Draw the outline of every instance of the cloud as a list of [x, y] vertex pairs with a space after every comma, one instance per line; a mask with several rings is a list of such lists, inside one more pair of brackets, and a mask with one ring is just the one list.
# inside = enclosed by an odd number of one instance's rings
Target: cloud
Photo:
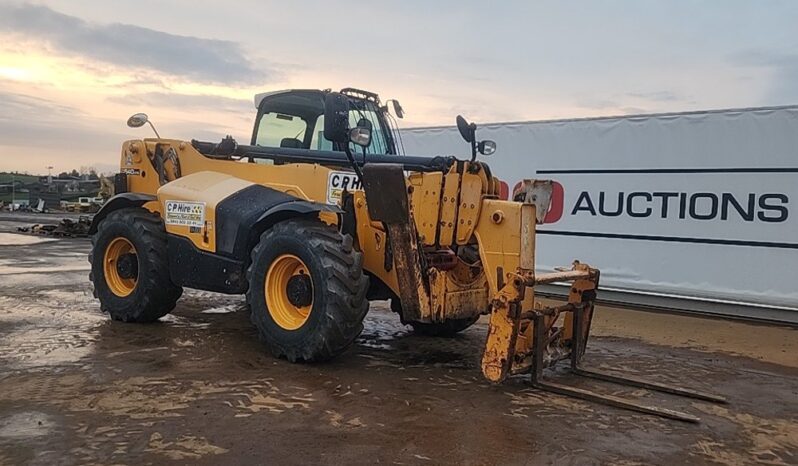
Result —
[[784, 53], [766, 50], [749, 49], [735, 53], [730, 56], [730, 60], [735, 64], [747, 66], [764, 66], [782, 68], [793, 68], [798, 67], [798, 54], [792, 53]]
[[681, 100], [683, 99], [673, 92], [666, 90], [660, 90], [662, 91], [642, 92], [633, 92], [626, 94], [631, 97], [647, 100], [649, 101], [664, 102], [669, 102]]
[[[0, 90], [0, 157], [4, 169], [30, 171], [40, 174], [47, 165], [53, 165], [62, 170], [84, 165], [93, 165], [103, 172], [117, 171], [119, 152], [122, 142], [129, 139], [151, 137], [150, 129], [134, 130], [126, 127], [124, 120], [95, 118], [73, 107], [40, 97]], [[232, 129], [214, 122], [178, 120], [157, 124], [159, 131], [166, 137], [189, 140], [193, 138], [209, 141], [219, 141], [225, 134], [235, 133]], [[236, 136], [248, 142], [249, 133], [245, 132]]]
[[615, 100], [600, 98], [586, 97], [588, 98], [584, 98], [578, 99], [577, 104], [579, 107], [594, 110], [600, 110], [613, 109], [618, 108], [619, 102]]
[[578, 99], [577, 103], [578, 107], [606, 112], [620, 112], [624, 114], [639, 114], [656, 111], [663, 111], [662, 104], [668, 104], [676, 102], [686, 102], [686, 99], [677, 93], [667, 90], [653, 91], [627, 92], [622, 94], [614, 93], [603, 98], [597, 97], [585, 97]]
[[[108, 152], [116, 153], [124, 140], [148, 136], [126, 127], [124, 120], [100, 119], [94, 118], [73, 107], [59, 104], [54, 101], [33, 96], [0, 90], [0, 144], [6, 146], [68, 149], [73, 152], [78, 144], [82, 151], [89, 152], [98, 149]], [[158, 126], [163, 136], [188, 139], [195, 138], [207, 140], [218, 140], [232, 130], [221, 124], [205, 121], [178, 120], [165, 122]], [[181, 96], [188, 100], [197, 96]], [[226, 99], [233, 103], [239, 102], [235, 99]], [[211, 101], [217, 98], [210, 96]], [[151, 94], [143, 94], [152, 98]]]
[[133, 25], [120, 23], [104, 24], [90, 23], [79, 18], [60, 13], [44, 6], [24, 4], [12, 5], [0, 5], [0, 32], [15, 33], [31, 39], [44, 41], [52, 48], [63, 53], [85, 57], [114, 65], [135, 68], [144, 68], [196, 82], [222, 84], [246, 84], [261, 83], [270, 78], [273, 73], [255, 66], [237, 42], [177, 35]]
[[241, 114], [251, 117], [255, 112], [254, 105], [251, 99], [238, 99], [213, 95], [200, 95], [160, 92], [148, 92], [144, 93], [110, 97], [107, 101], [124, 105], [138, 105], [146, 107], [170, 107], [190, 109], [203, 109]]
[[790, 104], [798, 102], [798, 54], [756, 49], [750, 49], [735, 53], [729, 56], [729, 60], [733, 65], [743, 67], [764, 68], [770, 70], [772, 75], [765, 97], [768, 104]]
[[80, 144], [87, 148], [95, 148], [99, 146], [111, 147], [118, 146], [121, 141], [125, 139], [122, 131], [110, 131], [101, 128], [109, 126], [107, 121], [93, 119], [74, 107], [63, 105], [47, 99], [11, 92], [0, 91], [0, 143], [5, 146], [48, 148], [65, 148], [64, 144]]
[[0, 122], [6, 122], [14, 120], [19, 121], [28, 121], [33, 122], [44, 119], [51, 120], [62, 119], [72, 115], [81, 115], [85, 113], [73, 107], [59, 104], [53, 101], [28, 95], [11, 92], [0, 91]]

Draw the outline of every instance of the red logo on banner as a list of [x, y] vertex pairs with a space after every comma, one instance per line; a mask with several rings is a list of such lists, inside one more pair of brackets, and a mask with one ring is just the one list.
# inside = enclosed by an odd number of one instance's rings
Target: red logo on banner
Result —
[[549, 210], [544, 220], [544, 224], [556, 223], [562, 216], [564, 208], [564, 187], [558, 182], [552, 180], [552, 193]]
[[500, 181], [500, 190], [499, 199], [502, 200], [508, 200], [509, 198], [509, 188], [508, 184], [504, 181]]
[[[561, 219], [564, 209], [564, 188], [558, 181], [552, 181], [552, 192], [549, 209], [543, 223], [548, 224], [555, 223]], [[520, 187], [521, 182], [518, 182], [514, 187], [513, 191]], [[502, 194], [504, 194], [503, 188], [507, 185], [502, 181]], [[507, 199], [505, 196], [503, 199]]]

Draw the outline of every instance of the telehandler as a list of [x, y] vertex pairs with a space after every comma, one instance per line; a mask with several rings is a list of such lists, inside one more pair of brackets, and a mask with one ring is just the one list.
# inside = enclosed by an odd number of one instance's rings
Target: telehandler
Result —
[[[323, 361], [334, 357], [350, 346], [361, 331], [370, 300], [388, 299], [401, 320], [423, 335], [452, 335], [472, 325], [482, 315], [489, 314], [489, 328], [481, 364], [484, 377], [497, 383], [514, 374], [531, 373], [535, 387], [694, 423], [695, 416], [542, 380], [542, 370], [568, 358], [573, 373], [713, 401], [723, 399], [689, 390], [585, 370], [579, 366], [588, 338], [600, 271], [577, 261], [568, 269], [545, 274], [535, 272], [535, 228], [546, 215], [551, 193], [551, 182], [526, 180], [509, 201], [500, 199], [500, 182], [477, 156], [491, 154], [496, 147], [493, 141], [477, 141], [475, 125], [458, 116], [457, 127], [471, 149], [470, 159], [400, 155], [401, 139], [387, 103], [399, 119], [404, 111], [396, 100], [383, 104], [375, 93], [349, 88], [336, 92], [328, 90], [289, 90], [256, 95], [257, 113], [250, 145], [239, 144], [229, 136], [218, 143], [161, 138], [145, 114], [132, 115], [127, 124], [133, 128], [149, 124], [157, 137], [124, 142], [121, 153], [121, 171], [115, 178], [114, 195], [92, 221], [91, 280], [102, 307], [113, 319], [128, 322], [152, 322], [171, 312], [185, 287], [246, 296], [254, 325], [272, 354], [293, 361]], [[571, 283], [567, 304], [546, 308], [535, 301], [534, 286], [557, 282]]]

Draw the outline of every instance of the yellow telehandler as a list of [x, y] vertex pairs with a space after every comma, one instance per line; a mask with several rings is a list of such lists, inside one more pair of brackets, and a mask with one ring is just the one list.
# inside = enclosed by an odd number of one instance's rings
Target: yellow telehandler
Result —
[[[389, 299], [402, 322], [423, 334], [447, 336], [471, 326], [481, 315], [489, 315], [489, 328], [482, 359], [482, 371], [488, 380], [499, 383], [512, 374], [531, 373], [535, 387], [685, 421], [698, 421], [694, 416], [547, 381], [542, 379], [542, 369], [569, 359], [573, 373], [713, 401], [723, 401], [713, 395], [585, 370], [579, 366], [588, 338], [600, 271], [580, 262], [558, 272], [535, 272], [535, 230], [549, 207], [551, 182], [526, 180], [510, 200], [500, 200], [500, 182], [477, 156], [493, 153], [496, 143], [476, 139], [476, 126], [458, 116], [456, 125], [471, 148], [470, 158], [410, 156], [398, 153], [401, 140], [388, 104], [400, 119], [404, 112], [396, 100], [383, 104], [375, 93], [349, 88], [336, 92], [328, 90], [291, 90], [259, 94], [255, 99], [257, 114], [250, 145], [239, 144], [229, 136], [218, 143], [161, 138], [145, 114], [132, 115], [127, 124], [133, 128], [149, 124], [157, 137], [124, 142], [121, 153], [121, 169], [114, 179], [114, 193], [92, 221], [91, 279], [97, 299], [114, 320], [149, 323], [171, 312], [185, 287], [246, 296], [254, 325], [273, 354], [291, 361], [330, 360], [350, 346], [361, 331], [370, 300]], [[546, 308], [535, 301], [534, 286], [557, 282], [571, 283], [567, 304]]]

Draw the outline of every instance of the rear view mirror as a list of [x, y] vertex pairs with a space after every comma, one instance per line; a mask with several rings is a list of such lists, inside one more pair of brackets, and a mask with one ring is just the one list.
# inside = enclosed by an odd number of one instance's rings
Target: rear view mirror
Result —
[[481, 155], [489, 156], [496, 152], [496, 143], [491, 140], [483, 140], [478, 143], [478, 150]]
[[324, 123], [324, 138], [334, 143], [348, 144], [350, 140], [349, 127], [349, 102], [347, 97], [339, 93], [329, 92], [325, 98]]
[[127, 121], [127, 126], [133, 128], [138, 128], [142, 126], [148, 122], [148, 116], [144, 113], [136, 113], [130, 117]]
[[371, 142], [372, 130], [373, 126], [370, 120], [362, 117], [358, 122], [356, 127], [351, 129], [349, 133], [350, 141], [355, 144], [365, 148], [369, 146]]
[[149, 121], [148, 116], [144, 113], [136, 113], [130, 117], [127, 121], [127, 126], [133, 128], [137, 128], [141, 127], [146, 124], [149, 124], [156, 136], [156, 137], [160, 139], [160, 136], [151, 121]]
[[460, 114], [456, 118], [457, 127], [461, 135], [466, 142], [471, 143], [475, 143], [475, 135], [476, 125], [472, 123], [468, 123]]
[[365, 148], [369, 146], [371, 142], [371, 137], [372, 133], [371, 129], [364, 127], [359, 126], [350, 130], [349, 137], [351, 142], [357, 145]]
[[394, 112], [394, 113], [399, 119], [403, 119], [404, 115], [404, 113], [403, 109], [398, 101], [394, 99], [391, 100]]

